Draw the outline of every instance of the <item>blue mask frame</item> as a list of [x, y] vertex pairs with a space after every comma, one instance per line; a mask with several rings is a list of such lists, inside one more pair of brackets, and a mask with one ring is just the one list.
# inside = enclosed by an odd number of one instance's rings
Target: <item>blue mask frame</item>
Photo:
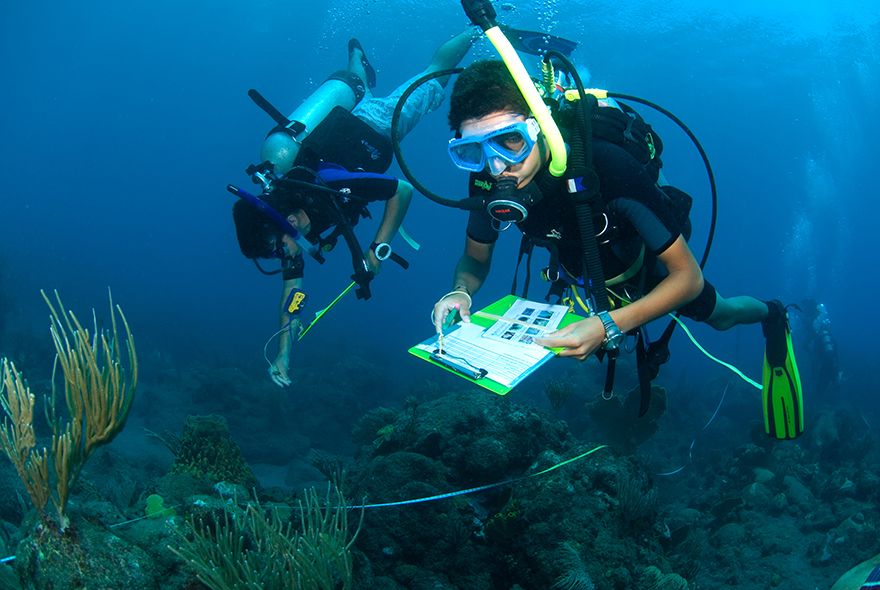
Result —
[[461, 169], [473, 172], [480, 172], [484, 170], [492, 158], [498, 158], [508, 166], [523, 162], [528, 156], [534, 147], [540, 132], [540, 128], [536, 120], [530, 117], [524, 121], [519, 121], [481, 135], [464, 138], [452, 138], [448, 144], [448, 152], [455, 166]]

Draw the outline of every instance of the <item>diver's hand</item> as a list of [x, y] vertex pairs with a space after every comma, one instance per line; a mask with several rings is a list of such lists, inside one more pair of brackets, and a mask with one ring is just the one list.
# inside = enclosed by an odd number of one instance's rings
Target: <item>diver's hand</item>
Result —
[[584, 360], [601, 346], [605, 338], [605, 331], [604, 326], [598, 317], [594, 316], [576, 322], [558, 330], [551, 332], [540, 338], [536, 338], [534, 342], [542, 346], [550, 348], [562, 347], [566, 349], [558, 354], [563, 357], [573, 357], [579, 360]]
[[374, 276], [378, 276], [381, 266], [381, 261], [376, 257], [374, 252], [371, 249], [367, 254], [366, 258], [367, 268], [372, 272]]
[[443, 296], [435, 303], [432, 314], [432, 318], [437, 333], [440, 334], [448, 317], [453, 313], [457, 312], [461, 316], [462, 322], [470, 323], [470, 309], [472, 302], [471, 298], [466, 291], [460, 290], [455, 290]]
[[273, 363], [269, 367], [268, 371], [270, 377], [274, 383], [280, 387], [285, 387], [291, 385], [292, 381], [289, 377], [289, 356], [286, 352], [278, 355]]

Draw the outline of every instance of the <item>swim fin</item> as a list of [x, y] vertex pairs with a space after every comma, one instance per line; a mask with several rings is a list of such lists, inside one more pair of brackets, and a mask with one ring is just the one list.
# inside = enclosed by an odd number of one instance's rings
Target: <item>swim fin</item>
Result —
[[767, 301], [769, 315], [762, 323], [766, 344], [763, 372], [762, 400], [766, 433], [780, 440], [793, 439], [803, 433], [804, 427], [803, 401], [801, 383], [793, 350], [786, 308], [779, 300]]
[[555, 50], [569, 57], [579, 43], [556, 36], [545, 33], [518, 29], [501, 24], [501, 29], [512, 45], [516, 50], [533, 55], [543, 56], [549, 50]]

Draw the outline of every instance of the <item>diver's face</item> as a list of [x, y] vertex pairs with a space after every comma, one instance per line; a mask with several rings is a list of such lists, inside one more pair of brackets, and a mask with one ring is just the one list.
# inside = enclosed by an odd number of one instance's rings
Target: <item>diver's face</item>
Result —
[[[487, 168], [491, 175], [496, 178], [508, 177], [513, 178], [517, 181], [517, 188], [522, 188], [532, 181], [544, 163], [540, 155], [547, 151], [542, 149], [544, 138], [539, 136], [529, 155], [521, 162], [514, 164], [509, 164], [500, 158], [489, 158], [487, 162]], [[498, 129], [526, 120], [526, 116], [520, 114], [508, 112], [496, 112], [482, 117], [463, 121], [460, 128], [461, 137], [466, 138], [484, 135]]]
[[[301, 209], [287, 216], [287, 221], [304, 236], [310, 232], [311, 226], [309, 216]], [[296, 242], [291, 236], [284, 234], [282, 238], [283, 243], [289, 254], [294, 255], [298, 252], [300, 248]]]
[[303, 235], [309, 234], [311, 227], [310, 217], [301, 209], [297, 209], [287, 217], [288, 222]]

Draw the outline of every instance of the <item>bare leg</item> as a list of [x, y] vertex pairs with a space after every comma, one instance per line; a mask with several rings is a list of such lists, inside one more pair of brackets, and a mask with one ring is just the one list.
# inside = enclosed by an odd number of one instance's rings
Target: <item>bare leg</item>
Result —
[[364, 54], [362, 50], [358, 48], [353, 48], [349, 53], [348, 71], [358, 76], [364, 85], [365, 93], [363, 100], [369, 99], [373, 96], [372, 91], [367, 82], [368, 78], [366, 70], [364, 66]]
[[715, 306], [712, 313], [705, 322], [717, 330], [726, 330], [740, 324], [749, 324], [761, 322], [767, 317], [769, 312], [767, 304], [751, 296], [741, 296], [725, 298], [718, 294]]
[[[468, 52], [472, 45], [479, 37], [479, 32], [473, 27], [469, 27], [439, 47], [433, 56], [429, 65], [424, 71], [425, 74], [456, 67]], [[446, 76], [437, 80], [444, 88], [447, 84], [450, 77]]]

